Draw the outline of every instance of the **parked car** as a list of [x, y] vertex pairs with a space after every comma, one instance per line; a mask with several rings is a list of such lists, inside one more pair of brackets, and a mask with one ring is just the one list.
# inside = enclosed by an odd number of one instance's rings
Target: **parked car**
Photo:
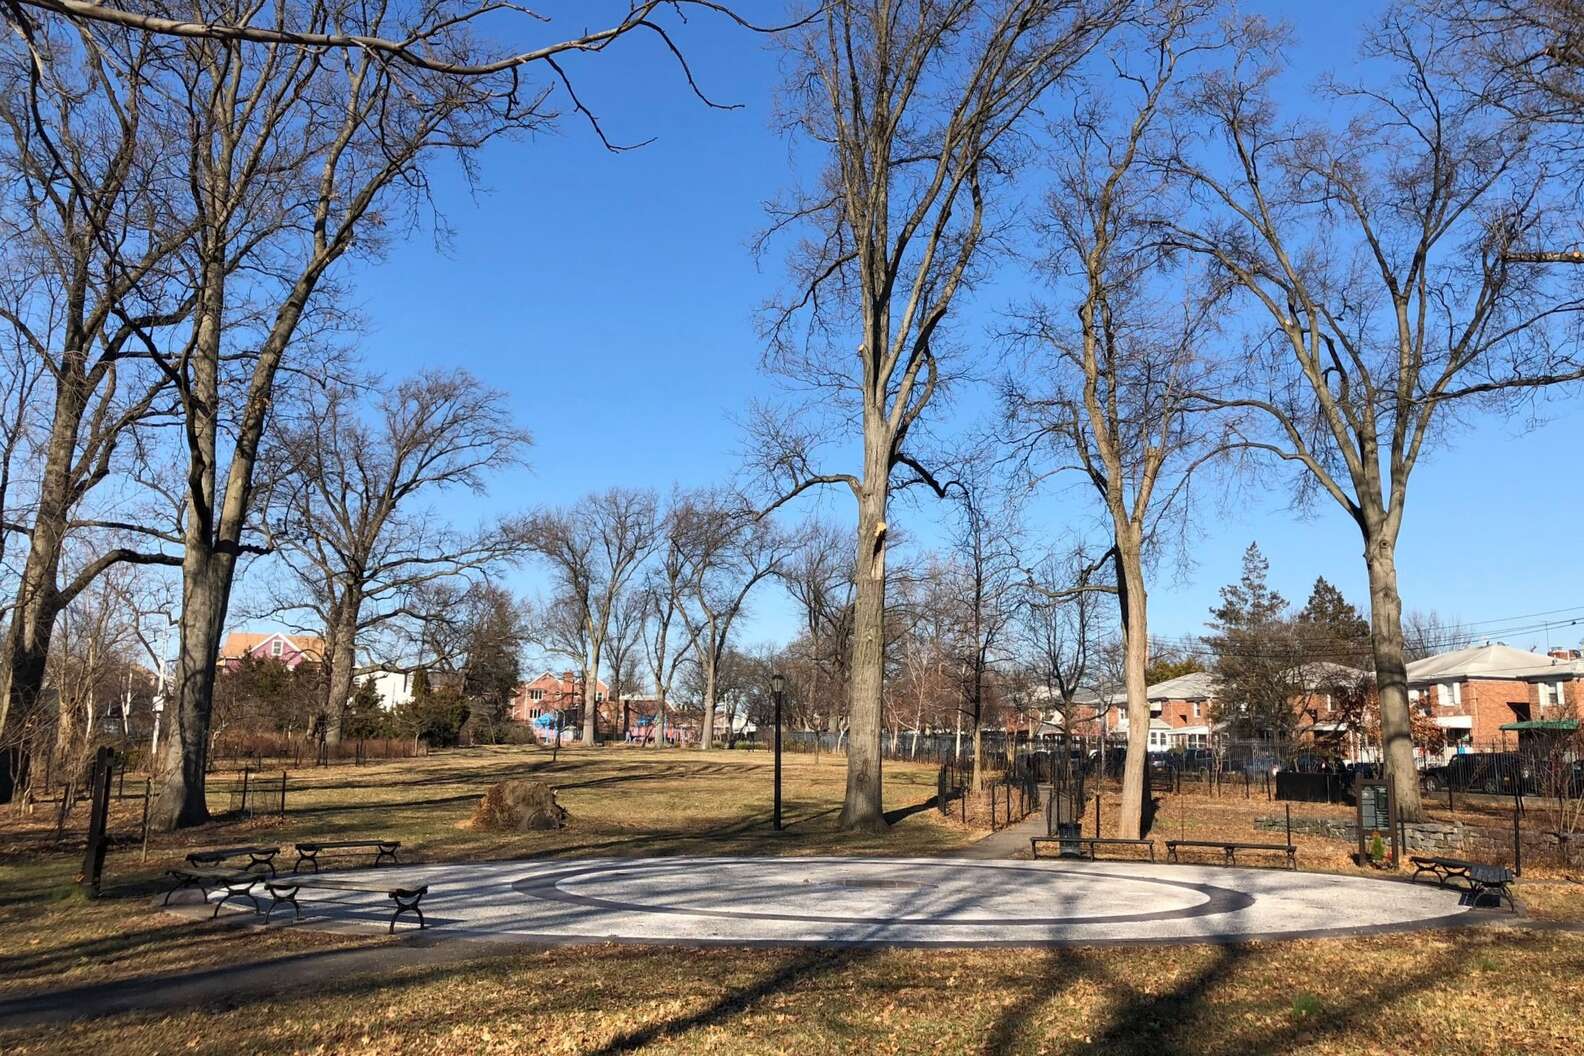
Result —
[[1346, 764], [1344, 771], [1350, 784], [1357, 778], [1362, 777], [1367, 780], [1375, 780], [1383, 777], [1384, 772], [1380, 764], [1376, 762], [1370, 761], [1368, 762], [1355, 762]]
[[1515, 751], [1455, 754], [1446, 764], [1427, 768], [1421, 772], [1422, 787], [1428, 792], [1451, 791], [1512, 795], [1515, 791], [1529, 795], [1541, 792], [1532, 762]]
[[1216, 759], [1215, 754], [1211, 748], [1198, 747], [1183, 750], [1178, 758], [1178, 764], [1183, 771], [1193, 773], [1203, 772], [1215, 769]]

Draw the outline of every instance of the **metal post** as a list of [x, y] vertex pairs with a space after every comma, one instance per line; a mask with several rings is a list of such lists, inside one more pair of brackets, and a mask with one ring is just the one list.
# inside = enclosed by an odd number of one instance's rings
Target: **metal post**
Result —
[[1522, 873], [1520, 818], [1519, 812], [1515, 808], [1513, 820], [1514, 877], [1521, 877]]
[[783, 829], [782, 818], [782, 727], [783, 705], [783, 679], [780, 673], [772, 674], [772, 692], [774, 708], [774, 731], [773, 736], [774, 758], [773, 823], [773, 830], [779, 832]]
[[143, 803], [141, 829], [141, 862], [146, 863], [147, 859], [148, 837], [148, 820], [151, 791], [151, 778], [146, 777]]

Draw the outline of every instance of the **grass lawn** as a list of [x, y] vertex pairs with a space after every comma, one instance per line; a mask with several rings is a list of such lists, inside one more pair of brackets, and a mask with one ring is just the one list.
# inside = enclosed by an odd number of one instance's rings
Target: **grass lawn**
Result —
[[[546, 948], [445, 943], [425, 950], [421, 941], [197, 924], [165, 916], [150, 906], [161, 873], [194, 847], [259, 842], [288, 846], [297, 839], [386, 835], [404, 841], [404, 860], [431, 861], [510, 857], [677, 854], [935, 854], [961, 847], [980, 835], [921, 807], [935, 791], [933, 769], [888, 763], [887, 805], [899, 818], [884, 837], [854, 837], [834, 829], [845, 773], [840, 759], [791, 758], [786, 771], [787, 834], [769, 833], [769, 761], [763, 754], [612, 749], [564, 751], [556, 764], [534, 748], [470, 749], [413, 760], [293, 772], [287, 818], [225, 821], [153, 842], [145, 865], [135, 845], [113, 848], [106, 870], [106, 897], [89, 903], [73, 893], [81, 846], [55, 849], [50, 821], [0, 815], [0, 1049], [7, 1053], [298, 1052], [431, 1053], [781, 1052], [1274, 1053], [1574, 1053], [1584, 999], [1584, 935], [1550, 925], [1242, 945], [1039, 950], [689, 949], [602, 945]], [[63, 1026], [6, 1026], [4, 999], [80, 986], [258, 962], [339, 964], [347, 956], [366, 956], [355, 968], [280, 994], [258, 986], [191, 1009], [116, 1014]], [[532, 774], [553, 782], [572, 822], [560, 832], [507, 837], [465, 827], [477, 798], [493, 781]], [[1165, 803], [1155, 835], [1255, 831], [1252, 818], [1280, 810], [1275, 803], [1185, 798]], [[1579, 919], [1582, 887], [1554, 873], [1530, 878], [1528, 869], [1518, 897], [1551, 917]], [[1341, 841], [1299, 836], [1304, 867], [1353, 870]], [[135, 830], [139, 801], [116, 804], [115, 831]]]

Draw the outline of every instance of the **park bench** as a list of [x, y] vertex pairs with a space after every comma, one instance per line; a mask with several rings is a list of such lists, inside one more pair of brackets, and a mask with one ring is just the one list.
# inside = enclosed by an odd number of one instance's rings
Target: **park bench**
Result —
[[207, 902], [211, 890], [225, 890], [225, 895], [214, 904], [212, 919], [218, 916], [218, 911], [225, 902], [234, 897], [246, 897], [252, 902], [255, 913], [263, 912], [252, 890], [264, 878], [252, 872], [229, 873], [172, 869], [167, 871], [175, 883], [166, 895], [162, 905], [168, 905], [172, 896], [183, 889], [198, 888]]
[[1137, 839], [1070, 836], [1045, 836], [1031, 838], [1031, 856], [1038, 859], [1038, 846], [1043, 843], [1074, 844], [1088, 848], [1088, 857], [1092, 860], [1096, 860], [1096, 846], [1140, 846], [1148, 848], [1151, 862], [1155, 862], [1155, 847], [1153, 839]]
[[336, 850], [374, 849], [376, 853], [373, 864], [377, 866], [387, 859], [392, 863], [398, 864], [397, 851], [401, 845], [400, 841], [375, 839], [320, 842], [299, 842], [294, 845], [299, 857], [292, 870], [295, 875], [304, 864], [312, 864], [314, 872], [318, 872], [319, 866], [318, 857], [322, 851]]
[[1222, 850], [1227, 865], [1236, 865], [1236, 851], [1271, 852], [1285, 853], [1290, 868], [1296, 869], [1296, 846], [1289, 843], [1283, 844], [1232, 841], [1192, 840], [1179, 839], [1165, 841], [1170, 862], [1180, 862], [1179, 853], [1180, 848], [1214, 848]]
[[186, 856], [188, 863], [196, 868], [212, 870], [226, 860], [247, 856], [249, 860], [247, 865], [242, 867], [242, 871], [249, 871], [258, 866], [265, 866], [272, 877], [277, 873], [273, 861], [280, 848], [274, 846], [239, 846], [192, 852]]
[[1510, 885], [1516, 877], [1506, 866], [1478, 863], [1456, 858], [1425, 856], [1411, 856], [1410, 862], [1416, 870], [1410, 880], [1416, 882], [1420, 876], [1428, 873], [1436, 879], [1438, 886], [1457, 887], [1460, 881], [1469, 904], [1477, 907], [1487, 894], [1494, 897], [1498, 907], [1504, 897], [1514, 913], [1516, 906], [1510, 891]]
[[[294, 920], [300, 920], [301, 909], [298, 897], [300, 889], [306, 886], [340, 890], [356, 890], [361, 889], [343, 882], [307, 880], [295, 878], [265, 881], [265, 888], [271, 899], [271, 903], [264, 915], [267, 925], [277, 905], [288, 904], [294, 909]], [[418, 917], [420, 929], [427, 928], [420, 904], [429, 891], [428, 884], [413, 889], [397, 888], [386, 891], [387, 896], [394, 902], [394, 910], [387, 932], [393, 932], [396, 921], [404, 913], [410, 912]]]

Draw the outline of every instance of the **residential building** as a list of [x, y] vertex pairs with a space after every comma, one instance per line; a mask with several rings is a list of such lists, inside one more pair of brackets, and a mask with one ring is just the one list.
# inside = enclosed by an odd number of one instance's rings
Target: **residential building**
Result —
[[390, 711], [410, 703], [413, 698], [413, 685], [416, 673], [411, 671], [401, 671], [383, 668], [368, 671], [356, 677], [359, 685], [371, 685], [380, 696], [380, 706], [383, 710]]
[[[583, 681], [570, 670], [557, 674], [546, 671], [530, 681], [519, 685], [512, 698], [509, 710], [510, 720], [517, 722], [532, 723], [541, 718], [578, 711], [583, 705]], [[609, 696], [609, 687], [601, 679], [596, 686], [596, 701], [603, 704]], [[573, 720], [568, 716], [564, 720], [568, 725]], [[602, 714], [600, 718], [603, 724], [606, 717]]]
[[220, 647], [219, 664], [223, 669], [233, 670], [247, 657], [277, 662], [293, 671], [304, 663], [320, 663], [324, 655], [324, 642], [318, 637], [277, 632], [259, 632], [233, 631], [226, 636]]
[[1584, 659], [1577, 650], [1555, 649], [1547, 655], [1489, 643], [1423, 658], [1407, 665], [1410, 704], [1429, 716], [1445, 732], [1449, 752], [1515, 744], [1503, 735], [1503, 725], [1541, 719], [1577, 718], [1584, 700]]
[[[1218, 679], [1209, 672], [1193, 672], [1146, 687], [1151, 714], [1148, 750], [1155, 753], [1179, 749], [1208, 747], [1213, 730], [1211, 717], [1219, 688]], [[1127, 739], [1126, 694], [1118, 692], [1109, 698], [1112, 705], [1106, 714], [1107, 731], [1114, 737]]]

